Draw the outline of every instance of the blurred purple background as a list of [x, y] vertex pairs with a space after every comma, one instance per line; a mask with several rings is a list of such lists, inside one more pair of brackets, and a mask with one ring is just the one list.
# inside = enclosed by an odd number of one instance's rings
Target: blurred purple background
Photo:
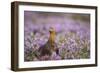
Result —
[[[41, 59], [37, 58], [36, 54], [37, 55], [39, 54], [38, 50], [40, 46], [44, 45], [48, 40], [49, 38], [49, 31], [50, 27], [52, 27], [54, 28], [56, 33], [56, 37], [55, 41], [59, 50], [59, 55], [55, 54], [57, 53], [52, 53], [48, 60], [54, 60], [71, 59], [86, 59], [90, 58], [90, 15], [88, 14], [84, 14], [68, 13], [64, 13], [48, 12], [44, 12], [28, 11], [24, 11], [24, 61], [40, 61]], [[42, 59], [42, 60], [45, 60], [44, 56]]]

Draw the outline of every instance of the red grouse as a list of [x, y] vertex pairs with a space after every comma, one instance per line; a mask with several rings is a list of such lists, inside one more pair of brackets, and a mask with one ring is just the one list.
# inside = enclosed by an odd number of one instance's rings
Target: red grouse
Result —
[[58, 54], [57, 46], [55, 42], [56, 33], [53, 27], [51, 27], [49, 31], [50, 35], [48, 40], [46, 44], [45, 44], [39, 48], [40, 57], [47, 56], [51, 56], [53, 52], [57, 52]]

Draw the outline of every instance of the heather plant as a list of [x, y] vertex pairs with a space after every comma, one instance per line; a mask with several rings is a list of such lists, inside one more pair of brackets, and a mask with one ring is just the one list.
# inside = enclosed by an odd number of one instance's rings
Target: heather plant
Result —
[[[90, 26], [89, 22], [89, 15], [84, 15], [78, 14], [80, 15], [70, 14], [64, 14], [63, 16], [63, 13], [58, 15], [56, 13], [56, 15], [52, 13], [46, 13], [46, 14], [42, 12], [42, 13], [40, 12], [38, 13], [26, 11], [24, 16], [25, 16], [24, 34], [24, 60], [27, 61], [33, 61], [50, 60], [54, 60], [71, 59], [86, 59], [90, 58]], [[55, 28], [56, 35], [55, 40], [55, 44], [56, 44], [55, 48], [57, 48], [58, 52], [57, 54], [54, 50], [50, 56], [48, 55], [46, 55], [42, 57], [40, 56], [40, 52], [38, 51], [41, 46], [47, 43], [48, 40], [50, 35], [49, 30], [51, 26], [54, 28]], [[88, 20], [83, 19], [86, 18], [88, 19]], [[73, 17], [74, 15], [74, 19]], [[78, 19], [77, 17], [78, 15]]]

